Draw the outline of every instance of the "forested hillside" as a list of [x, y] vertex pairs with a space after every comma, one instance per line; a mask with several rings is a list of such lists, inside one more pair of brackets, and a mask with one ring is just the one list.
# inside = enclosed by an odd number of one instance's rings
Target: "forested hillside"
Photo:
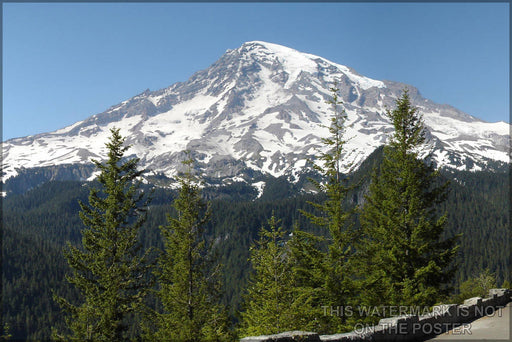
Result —
[[[79, 231], [83, 226], [78, 216], [79, 207], [78, 200], [86, 201], [91, 183], [66, 181], [46, 183], [24, 194], [10, 196], [4, 199], [2, 216], [3, 228], [3, 305], [2, 312], [4, 322], [9, 323], [11, 336], [16, 339], [49, 339], [50, 328], [62, 321], [61, 312], [52, 299], [52, 291], [69, 298], [73, 298], [74, 291], [63, 278], [69, 269], [61, 251], [67, 240], [77, 244], [80, 240]], [[284, 228], [288, 233], [294, 224], [307, 231], [322, 232], [299, 213], [299, 209], [313, 210], [308, 201], [318, 202], [322, 200], [321, 195], [301, 191], [307, 180], [292, 184], [283, 179], [268, 178], [263, 195], [257, 199], [257, 189], [245, 184], [237, 183], [219, 188], [207, 188], [202, 193], [211, 201], [212, 215], [205, 233], [214, 243], [224, 268], [225, 291], [223, 295], [223, 302], [228, 305], [232, 319], [237, 320], [237, 311], [240, 307], [241, 297], [250, 269], [249, 248], [257, 237], [258, 231], [267, 221], [273, 212], [276, 218], [281, 219]], [[508, 268], [509, 254], [509, 199], [508, 174], [504, 172], [470, 172], [446, 171], [441, 174], [450, 181], [451, 192], [440, 210], [448, 212], [448, 220], [445, 232], [447, 236], [459, 233], [463, 234], [459, 242], [461, 246], [457, 260], [459, 267], [455, 278], [456, 286], [468, 278], [475, 277], [486, 268], [496, 274], [498, 286], [511, 277]], [[142, 237], [145, 245], [162, 249], [162, 241], [158, 227], [166, 223], [166, 214], [171, 211], [171, 202], [177, 196], [175, 191], [158, 188], [153, 192], [147, 220], [143, 228]], [[367, 190], [372, 168], [380, 162], [382, 150], [378, 149], [350, 178], [355, 186], [345, 205], [351, 206], [363, 202], [363, 195]]]

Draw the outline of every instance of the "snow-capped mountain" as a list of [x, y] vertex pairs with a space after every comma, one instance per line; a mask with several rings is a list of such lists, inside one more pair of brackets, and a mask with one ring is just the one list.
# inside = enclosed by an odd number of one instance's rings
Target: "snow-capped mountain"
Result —
[[[293, 175], [303, 170], [307, 159], [315, 155], [322, 147], [321, 138], [329, 135], [326, 127], [333, 112], [327, 102], [331, 95], [329, 89], [335, 80], [339, 83], [341, 98], [348, 117], [345, 137], [348, 141], [344, 161], [354, 169], [376, 148], [386, 142], [392, 127], [385, 114], [387, 108], [392, 108], [406, 85], [396, 82], [375, 80], [362, 76], [350, 68], [316, 56], [271, 43], [254, 41], [246, 43], [234, 50], [229, 50], [208, 69], [195, 73], [187, 82], [179, 83], [158, 91], [147, 91], [80, 122], [53, 132], [8, 140], [2, 144], [4, 180], [17, 175], [20, 168], [89, 163], [91, 158], [101, 159], [105, 157], [105, 144], [110, 134], [110, 127], [119, 127], [131, 146], [130, 152], [141, 158], [141, 167], [172, 177], [181, 166], [185, 150], [190, 150], [205, 174], [211, 177], [236, 177], [244, 170], [250, 169], [274, 175]], [[424, 151], [432, 151], [438, 165], [450, 168], [473, 170], [485, 169], [490, 161], [509, 163], [509, 137], [510, 125], [504, 122], [487, 123], [447, 105], [440, 105], [422, 97], [416, 88], [407, 85], [413, 103], [423, 115], [428, 131], [428, 144]]]

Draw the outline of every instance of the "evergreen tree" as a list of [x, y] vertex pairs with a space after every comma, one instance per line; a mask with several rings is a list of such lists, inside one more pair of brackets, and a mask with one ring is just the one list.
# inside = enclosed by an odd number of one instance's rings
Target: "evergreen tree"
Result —
[[5, 322], [3, 326], [3, 331], [1, 336], [0, 334], [0, 341], [7, 341], [11, 340], [12, 336], [10, 332], [10, 326], [8, 322]]
[[108, 160], [103, 164], [96, 160], [92, 160], [101, 172], [97, 179], [101, 186], [101, 189], [91, 188], [89, 198], [89, 205], [80, 202], [80, 217], [86, 227], [82, 232], [82, 249], [69, 244], [63, 252], [73, 273], [66, 278], [80, 291], [83, 300], [81, 304], [76, 305], [61, 297], [55, 296], [55, 299], [68, 314], [66, 322], [71, 334], [53, 332], [54, 338], [69, 340], [97, 340], [120, 341], [128, 338], [127, 333], [130, 316], [141, 311], [144, 299], [150, 287], [149, 280], [151, 264], [148, 251], [141, 253], [141, 245], [138, 239], [139, 229], [146, 218], [146, 201], [140, 187], [139, 177], [143, 171], [137, 171], [138, 157], [123, 161], [124, 154], [129, 147], [123, 147], [124, 139], [120, 134], [118, 129], [112, 129], [110, 141], [106, 144], [108, 151]]
[[[314, 225], [326, 228], [328, 235], [327, 243], [328, 250], [325, 256], [325, 280], [324, 287], [326, 296], [323, 306], [344, 306], [353, 304], [350, 299], [354, 297], [354, 286], [350, 261], [353, 254], [352, 246], [356, 236], [353, 227], [349, 223], [349, 219], [355, 210], [344, 210], [344, 202], [350, 189], [347, 185], [348, 179], [341, 173], [342, 159], [344, 152], [344, 146], [346, 142], [343, 137], [345, 130], [345, 124], [347, 117], [345, 110], [340, 108], [342, 103], [339, 99], [337, 83], [330, 89], [333, 98], [328, 102], [332, 107], [333, 114], [329, 128], [330, 136], [322, 139], [324, 145], [329, 149], [325, 152], [321, 152], [318, 158], [322, 161], [322, 165], [313, 164], [314, 169], [319, 172], [322, 177], [321, 181], [310, 180], [319, 192], [326, 194], [327, 198], [323, 203], [309, 202], [320, 214], [302, 211], [305, 216], [309, 218]], [[339, 331], [345, 329], [346, 317], [332, 317], [332, 330]]]
[[199, 341], [226, 340], [230, 338], [226, 310], [220, 303], [220, 291], [222, 285], [220, 279], [220, 266], [214, 264], [212, 245], [205, 240], [205, 225], [208, 221], [210, 216], [210, 210], [202, 199], [199, 185], [194, 182], [194, 178], [190, 170], [192, 161], [185, 162], [190, 169], [184, 176], [179, 178], [180, 186], [179, 197], [172, 203], [178, 217], [173, 217], [168, 213], [168, 225], [160, 227], [164, 243], [165, 249], [159, 261], [160, 269], [157, 273], [160, 288], [158, 294], [163, 306], [164, 312], [156, 314], [156, 325], [157, 331], [150, 338], [158, 340]]
[[254, 272], [251, 276], [244, 298], [245, 311], [241, 313], [242, 322], [240, 332], [240, 336], [250, 336], [268, 334], [272, 334], [295, 329], [292, 309], [293, 295], [291, 266], [285, 240], [285, 233], [282, 226], [277, 227], [279, 223], [273, 214], [268, 222], [269, 230], [262, 227], [259, 233], [259, 238], [250, 250], [250, 259]]
[[320, 333], [330, 333], [332, 329], [332, 317], [330, 307], [326, 306], [325, 299], [328, 295], [325, 286], [326, 282], [327, 268], [325, 254], [322, 250], [322, 244], [326, 241], [323, 237], [295, 228], [291, 238], [288, 242], [291, 266], [292, 284], [292, 297], [291, 308], [295, 329], [310, 331], [314, 331]]
[[433, 305], [447, 293], [446, 284], [450, 281], [455, 269], [452, 263], [456, 254], [455, 238], [441, 239], [447, 215], [438, 216], [437, 211], [439, 205], [446, 199], [449, 183], [442, 183], [434, 166], [419, 158], [419, 152], [425, 141], [422, 117], [411, 104], [407, 89], [397, 101], [395, 110], [386, 112], [395, 129], [389, 145], [384, 148], [384, 157], [378, 173], [374, 173], [361, 215], [361, 223], [364, 233], [364, 239], [360, 249], [363, 263], [361, 269], [365, 278], [362, 300], [368, 305]]

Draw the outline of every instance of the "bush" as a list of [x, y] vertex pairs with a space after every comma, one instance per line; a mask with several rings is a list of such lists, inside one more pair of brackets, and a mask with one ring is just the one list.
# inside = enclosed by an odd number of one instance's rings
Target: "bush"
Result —
[[490, 273], [489, 269], [485, 269], [479, 276], [469, 279], [462, 283], [459, 288], [459, 294], [454, 297], [456, 303], [463, 303], [465, 299], [476, 297], [487, 297], [490, 289], [497, 287], [496, 282], [496, 277], [494, 273]]

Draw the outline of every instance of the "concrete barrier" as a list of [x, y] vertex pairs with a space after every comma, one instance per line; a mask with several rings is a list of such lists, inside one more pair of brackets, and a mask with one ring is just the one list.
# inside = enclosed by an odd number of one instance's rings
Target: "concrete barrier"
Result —
[[355, 330], [347, 333], [320, 336], [315, 333], [298, 331], [286, 332], [274, 335], [247, 337], [239, 340], [243, 342], [276, 342], [309, 341], [313, 342], [322, 341], [336, 342], [355, 341], [416, 341], [425, 339], [430, 336], [441, 334], [452, 329], [464, 329], [468, 327], [467, 323], [486, 315], [492, 315], [494, 311], [505, 306], [511, 299], [512, 291], [508, 289], [490, 289], [489, 297], [483, 298], [477, 297], [466, 299], [462, 305], [452, 304], [445, 304], [434, 306], [429, 314], [421, 315], [406, 315], [384, 318], [379, 321], [378, 325]]
[[240, 340], [242, 342], [300, 342], [319, 342], [321, 341], [317, 333], [300, 331], [291, 331], [272, 335], [254, 336], [250, 337], [246, 337]]

